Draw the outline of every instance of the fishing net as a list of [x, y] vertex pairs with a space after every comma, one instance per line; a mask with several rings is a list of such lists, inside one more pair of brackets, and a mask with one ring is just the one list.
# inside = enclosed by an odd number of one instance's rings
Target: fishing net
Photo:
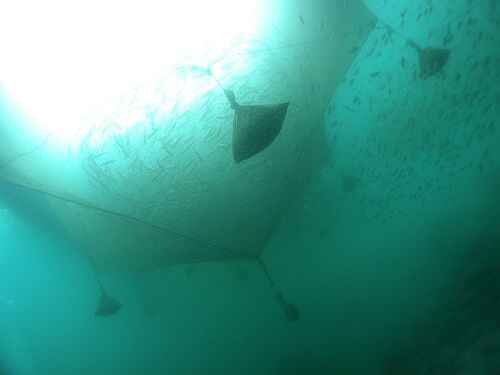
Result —
[[[374, 24], [374, 18], [359, 1], [343, 2], [312, 2], [311, 6], [322, 18], [321, 24], [307, 25], [307, 11], [300, 16], [284, 7], [279, 15], [281, 21], [272, 22], [266, 37], [259, 40], [240, 38], [229, 50], [210, 52], [201, 57], [189, 57], [165, 69], [150, 80], [124, 94], [111, 105], [104, 105], [83, 117], [77, 127], [68, 127], [44, 134], [31, 131], [27, 120], [4, 101], [1, 127], [0, 180], [33, 190], [45, 198], [74, 240], [87, 249], [98, 263], [140, 270], [172, 264], [256, 258], [289, 205], [310, 180], [311, 160], [326, 151], [326, 142], [312, 141], [322, 130], [322, 116], [334, 92]], [[240, 163], [234, 163], [232, 152], [232, 125], [234, 113], [214, 77], [226, 88], [231, 89], [240, 104], [263, 105], [290, 102], [283, 127], [274, 142], [262, 152]]]

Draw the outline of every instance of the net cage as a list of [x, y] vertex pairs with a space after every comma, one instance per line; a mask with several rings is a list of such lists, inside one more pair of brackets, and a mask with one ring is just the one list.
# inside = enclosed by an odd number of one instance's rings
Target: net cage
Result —
[[[123, 267], [138, 272], [161, 266], [194, 262], [223, 261], [257, 258], [286, 209], [312, 178], [312, 171], [328, 148], [321, 136], [323, 131], [322, 116], [335, 91], [376, 20], [360, 1], [304, 1], [302, 13], [284, 6], [270, 23], [268, 32], [259, 39], [239, 39], [226, 51], [213, 51], [202, 57], [189, 57], [163, 70], [153, 78], [125, 93], [111, 105], [103, 106], [83, 116], [77, 126], [58, 129], [48, 133], [30, 131], [28, 121], [2, 98], [0, 181], [24, 187], [40, 195], [49, 205], [69, 234], [101, 266]], [[233, 91], [238, 103], [259, 105], [287, 102], [289, 106], [281, 131], [269, 147], [241, 163], [234, 162], [232, 151], [234, 111], [217, 82], [223, 87]], [[306, 21], [321, 16], [321, 23], [307, 28]], [[62, 134], [71, 141], [63, 146], [55, 141]]]

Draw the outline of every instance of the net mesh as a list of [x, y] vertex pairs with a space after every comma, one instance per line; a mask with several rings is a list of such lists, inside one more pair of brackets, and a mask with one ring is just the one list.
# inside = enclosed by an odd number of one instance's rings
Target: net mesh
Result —
[[[340, 12], [328, 15], [336, 28], [327, 38], [308, 40], [313, 34], [298, 38], [302, 29], [286, 28], [274, 31], [272, 40], [240, 40], [232, 50], [208, 63], [191, 58], [126, 93], [111, 106], [106, 106], [88, 114], [74, 130], [60, 130], [68, 139], [79, 140], [64, 147], [56, 144], [54, 134], [31, 134], [22, 126], [14, 127], [13, 122], [23, 123], [19, 116], [2, 121], [3, 146], [0, 179], [34, 189], [45, 197], [70, 234], [91, 252], [98, 262], [136, 269], [143, 269], [171, 264], [254, 258], [259, 255], [272, 230], [296, 195], [309, 182], [311, 154], [325, 153], [323, 143], [310, 144], [311, 135], [321, 132], [322, 115], [334, 92], [374, 23], [372, 15], [359, 2], [352, 2], [349, 19]], [[290, 102], [284, 126], [271, 147], [240, 164], [234, 162], [231, 151], [233, 111], [208, 69], [225, 88], [233, 90], [240, 104], [270, 104]]]

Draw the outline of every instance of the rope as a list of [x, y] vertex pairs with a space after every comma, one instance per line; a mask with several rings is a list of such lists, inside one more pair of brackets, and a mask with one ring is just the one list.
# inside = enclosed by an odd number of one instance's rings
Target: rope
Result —
[[201, 240], [191, 236], [176, 232], [156, 224], [148, 222], [139, 218], [127, 215], [123, 213], [110, 210], [87, 203], [72, 199], [60, 196], [56, 194], [30, 187], [23, 184], [14, 182], [0, 178], [0, 182], [4, 182], [15, 186], [21, 188], [53, 198], [62, 201], [75, 204], [76, 205], [103, 213], [114, 216], [130, 220], [159, 230], [180, 238], [186, 239], [207, 247], [211, 247], [237, 255], [246, 258], [252, 257], [249, 254], [212, 243], [208, 241]]

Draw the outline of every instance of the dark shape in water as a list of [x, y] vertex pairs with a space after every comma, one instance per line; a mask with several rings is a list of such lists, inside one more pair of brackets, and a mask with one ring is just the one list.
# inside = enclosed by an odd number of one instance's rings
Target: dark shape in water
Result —
[[101, 294], [99, 302], [94, 315], [97, 316], [106, 316], [113, 315], [121, 309], [123, 305], [115, 299], [108, 294], [107, 294], [105, 290], [101, 286]]
[[292, 322], [298, 320], [299, 316], [299, 311], [297, 307], [293, 304], [292, 304], [289, 303], [284, 306], [284, 312], [286, 317], [288, 321]]
[[342, 188], [343, 192], [347, 193], [348, 192], [352, 192], [356, 191], [360, 181], [360, 178], [356, 176], [350, 175], [343, 173], [342, 176]]
[[[450, 49], [428, 48], [422, 48], [418, 45], [412, 40], [408, 38], [407, 44], [417, 50], [419, 58], [419, 78], [424, 80], [440, 72], [448, 61], [451, 51]], [[395, 33], [394, 29], [383, 21], [379, 20], [389, 31], [389, 35]], [[402, 60], [402, 65], [404, 69], [404, 67], [403, 58]], [[396, 35], [400, 35], [397, 32]]]
[[424, 80], [440, 72], [448, 61], [451, 51], [448, 49], [426, 48], [422, 48], [413, 41], [412, 40], [408, 40], [409, 45], [417, 50], [419, 58], [419, 65], [420, 69], [419, 78]]
[[94, 316], [109, 316], [114, 314], [120, 310], [123, 305], [114, 298], [109, 295], [106, 291], [102, 283], [98, 269], [92, 256], [88, 252], [88, 259], [92, 269], [93, 269], [100, 292], [100, 299], [95, 311]]
[[286, 301], [283, 296], [278, 290], [276, 294], [276, 299], [278, 303], [282, 306], [286, 319], [291, 322], [296, 321], [299, 317], [299, 311], [297, 307], [293, 304]]
[[226, 90], [212, 73], [210, 68], [206, 68], [195, 66], [194, 68], [202, 71], [213, 78], [224, 93], [235, 113], [233, 121], [233, 139], [232, 146], [234, 159], [236, 163], [243, 161], [257, 154], [269, 146], [274, 140], [279, 133], [283, 124], [289, 104], [288, 102], [271, 105], [240, 105], [236, 100], [234, 92], [230, 90]]
[[296, 321], [299, 317], [299, 310], [294, 304], [287, 302], [281, 292], [277, 290], [274, 282], [265, 264], [261, 259], [257, 259], [257, 261], [264, 273], [264, 274], [275, 291], [276, 293], [276, 300], [283, 309], [286, 319], [291, 322]]
[[272, 105], [241, 105], [237, 103], [233, 91], [229, 90], [224, 90], [225, 95], [231, 104], [231, 107], [235, 112], [233, 123], [233, 140], [232, 145], [234, 161], [238, 163], [255, 155], [269, 146], [274, 140], [281, 130], [287, 111], [289, 104], [288, 102]]

